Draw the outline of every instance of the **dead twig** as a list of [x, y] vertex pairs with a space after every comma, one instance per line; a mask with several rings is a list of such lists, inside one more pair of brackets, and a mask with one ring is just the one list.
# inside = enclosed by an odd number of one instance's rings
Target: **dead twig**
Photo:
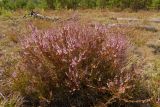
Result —
[[115, 96], [114, 96], [108, 100], [105, 104], [107, 106], [115, 102], [116, 102], [116, 100], [122, 101], [126, 103], [128, 103], [132, 104], [130, 103], [135, 104], [139, 104], [137, 103], [142, 104], [150, 103], [153, 99], [153, 98], [146, 99], [142, 100], [130, 100], [122, 98]]
[[6, 99], [2, 93], [0, 93], [0, 97], [1, 97], [5, 100]]

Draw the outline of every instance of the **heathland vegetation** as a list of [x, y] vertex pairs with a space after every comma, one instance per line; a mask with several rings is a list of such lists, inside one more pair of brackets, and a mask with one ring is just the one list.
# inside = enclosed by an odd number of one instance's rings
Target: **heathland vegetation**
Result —
[[[0, 0], [0, 106], [5, 107], [159, 107], [160, 101], [160, 47], [159, 43], [160, 33], [160, 13], [151, 10], [159, 10], [160, 6], [160, 0]], [[141, 10], [140, 13], [136, 11]], [[51, 20], [55, 18], [56, 16], [56, 20]]]

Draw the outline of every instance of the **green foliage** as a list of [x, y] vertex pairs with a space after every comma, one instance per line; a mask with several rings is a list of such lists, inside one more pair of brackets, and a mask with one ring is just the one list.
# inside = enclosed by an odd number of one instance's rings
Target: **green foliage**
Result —
[[154, 7], [154, 8], [159, 10], [160, 8], [160, 0], [153, 0], [152, 7]]
[[131, 5], [130, 3], [130, 8], [134, 9], [135, 10], [142, 9], [146, 9], [152, 4], [152, 0], [132, 0]]
[[107, 5], [107, 0], [96, 0], [96, 4], [97, 8], [105, 8]]
[[45, 8], [47, 7], [51, 9], [58, 9], [65, 8], [69, 9], [84, 8], [108, 8], [106, 7], [115, 8], [122, 8], [120, 9], [130, 8], [134, 10], [145, 9], [149, 9], [151, 6], [155, 8], [155, 9], [159, 9], [159, 7], [160, 1], [158, 0], [2, 0], [0, 3], [0, 7], [4, 7], [6, 9], [12, 9], [12, 10], [20, 8], [34, 9], [35, 8]]
[[47, 5], [46, 0], [39, 0], [37, 4], [34, 5], [38, 7], [37, 8], [43, 9], [47, 9]]
[[0, 8], [0, 15], [2, 15], [7, 18], [9, 18], [13, 15], [11, 11], [9, 11], [3, 8]]
[[15, 9], [15, 4], [13, 0], [3, 0], [2, 2], [1, 0], [2, 7], [4, 7], [6, 9], [13, 9], [11, 10]]
[[152, 4], [152, 0], [109, 0], [108, 2], [108, 6], [112, 8], [115, 7], [123, 9], [128, 8], [130, 8], [134, 10], [144, 9], [148, 9], [151, 4]]
[[27, 3], [27, 7], [26, 5], [27, 9], [31, 10], [34, 9], [36, 4], [31, 1], [28, 1]]
[[[26, 6], [27, 4], [27, 0], [15, 0], [16, 1], [13, 0], [14, 3], [12, 4], [15, 4], [15, 8], [22, 8]], [[11, 1], [12, 0], [10, 0], [10, 1]], [[29, 1], [31, 0], [28, 0]]]
[[120, 7], [121, 1], [122, 0], [109, 0], [108, 2], [108, 6], [111, 7]]
[[46, 0], [48, 8], [55, 9], [54, 1], [52, 0]]
[[5, 9], [12, 10], [18, 9], [21, 8], [31, 9], [38, 8], [46, 8], [47, 6], [46, 1], [44, 0], [3, 0], [1, 1], [0, 2], [0, 7]]

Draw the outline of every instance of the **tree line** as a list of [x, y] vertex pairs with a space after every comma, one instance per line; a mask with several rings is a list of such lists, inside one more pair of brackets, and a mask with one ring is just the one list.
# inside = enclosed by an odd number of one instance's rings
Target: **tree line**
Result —
[[0, 7], [2, 8], [9, 9], [13, 10], [21, 8], [33, 9], [35, 8], [52, 9], [75, 9], [79, 8], [83, 9], [90, 8], [98, 9], [109, 8], [116, 8], [123, 9], [130, 8], [134, 10], [145, 9], [160, 9], [160, 0], [0, 0]]

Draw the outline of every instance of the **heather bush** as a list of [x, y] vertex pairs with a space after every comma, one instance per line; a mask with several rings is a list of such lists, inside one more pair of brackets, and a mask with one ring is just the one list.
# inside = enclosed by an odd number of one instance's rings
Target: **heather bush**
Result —
[[133, 100], [143, 100], [150, 97], [148, 94], [141, 93], [135, 94], [137, 90], [143, 90], [144, 91], [143, 87], [138, 88], [141, 75], [135, 64], [130, 64], [128, 54], [128, 49], [131, 47], [126, 37], [120, 32], [114, 32], [102, 25], [88, 26], [90, 25], [81, 25], [78, 23], [74, 23], [70, 22], [60, 27], [46, 30], [45, 31], [39, 30], [31, 26], [32, 30], [31, 34], [22, 41], [22, 50], [20, 54], [21, 58], [21, 62], [18, 64], [16, 73], [13, 75], [13, 79], [14, 83], [12, 87], [13, 87], [14, 91], [19, 91], [24, 98], [24, 100], [28, 101], [30, 105], [39, 106], [53, 106], [64, 107], [64, 105], [68, 107], [74, 106], [79, 107], [87, 107], [96, 105], [100, 102], [106, 104], [104, 105], [109, 105], [115, 102], [122, 105], [130, 102]]

